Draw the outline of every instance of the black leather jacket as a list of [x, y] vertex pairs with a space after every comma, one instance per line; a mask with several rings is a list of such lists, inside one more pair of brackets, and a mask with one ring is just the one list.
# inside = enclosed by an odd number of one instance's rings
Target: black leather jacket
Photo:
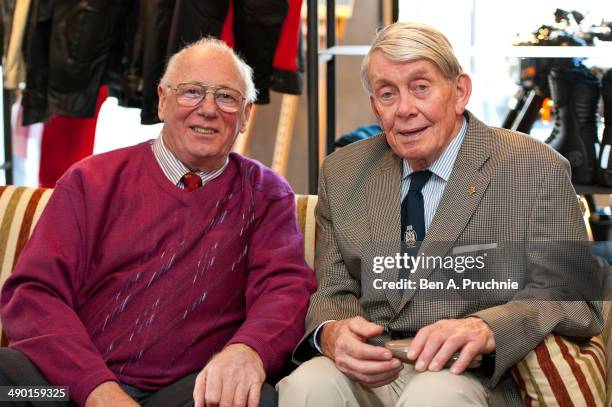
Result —
[[98, 90], [101, 84], [110, 55], [116, 47], [123, 21], [131, 2], [124, 0], [32, 0], [24, 44], [24, 57], [27, 65], [26, 80], [26, 89], [23, 96], [24, 124], [46, 121], [53, 114], [81, 117], [92, 117], [95, 111]]

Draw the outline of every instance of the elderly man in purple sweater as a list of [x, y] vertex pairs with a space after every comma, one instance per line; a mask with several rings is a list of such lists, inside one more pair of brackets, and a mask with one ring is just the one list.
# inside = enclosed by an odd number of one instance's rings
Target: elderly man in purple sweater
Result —
[[303, 334], [305, 313], [315, 285], [314, 275], [304, 262], [302, 239], [295, 216], [294, 195], [289, 185], [265, 166], [229, 151], [238, 133], [245, 128], [255, 94], [251, 69], [222, 42], [208, 38], [186, 47], [171, 58], [159, 86], [159, 115], [165, 126], [156, 140], [88, 158], [72, 167], [60, 181], [14, 271], [5, 284], [0, 299], [2, 322], [11, 348], [0, 350], [0, 386], [41, 385], [68, 386], [71, 400], [78, 405], [93, 406], [257, 406], [274, 401], [275, 394], [264, 378], [282, 370], [288, 354]]

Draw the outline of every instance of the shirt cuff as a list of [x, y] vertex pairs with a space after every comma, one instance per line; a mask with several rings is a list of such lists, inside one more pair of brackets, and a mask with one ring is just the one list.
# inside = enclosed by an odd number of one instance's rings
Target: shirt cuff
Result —
[[322, 322], [315, 330], [310, 339], [310, 343], [320, 354], [324, 354], [321, 347], [319, 343], [319, 335], [322, 331], [321, 328], [326, 324], [330, 322], [334, 322], [337, 320], [329, 320]]

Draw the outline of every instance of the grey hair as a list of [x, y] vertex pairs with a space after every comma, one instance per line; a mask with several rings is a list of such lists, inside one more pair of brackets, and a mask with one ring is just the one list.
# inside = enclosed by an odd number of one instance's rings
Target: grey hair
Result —
[[446, 78], [450, 80], [457, 78], [463, 71], [453, 51], [451, 44], [445, 36], [434, 28], [423, 24], [411, 22], [397, 22], [386, 27], [377, 32], [368, 54], [364, 57], [361, 67], [361, 81], [368, 94], [373, 94], [368, 74], [371, 53], [379, 50], [388, 58], [395, 61], [412, 61], [422, 59], [428, 59], [438, 67]]
[[206, 37], [187, 45], [169, 58], [166, 68], [160, 80], [160, 84], [164, 85], [168, 84], [168, 80], [176, 70], [176, 63], [179, 57], [189, 50], [196, 48], [210, 49], [224, 52], [230, 54], [233, 58], [240, 74], [245, 85], [245, 97], [247, 101], [252, 103], [256, 100], [257, 92], [253, 79], [253, 69], [224, 42], [214, 37]]

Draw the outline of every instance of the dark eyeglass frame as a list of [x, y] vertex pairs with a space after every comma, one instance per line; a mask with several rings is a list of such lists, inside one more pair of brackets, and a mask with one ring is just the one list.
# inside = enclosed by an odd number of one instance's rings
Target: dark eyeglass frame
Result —
[[[185, 107], [195, 107], [201, 104], [209, 93], [212, 93], [217, 108], [227, 113], [235, 113], [239, 111], [246, 97], [244, 97], [240, 91], [226, 86], [216, 86], [198, 82], [187, 82], [183, 83], [180, 83], [175, 86], [169, 85], [165, 85], [175, 93], [178, 105]], [[193, 99], [196, 103], [185, 103], [185, 100], [179, 96], [179, 89], [184, 86], [194, 86], [203, 89], [203, 94], [199, 100]], [[220, 90], [228, 90], [237, 93], [239, 97], [238, 103], [234, 106], [229, 105], [225, 105], [219, 101]]]

